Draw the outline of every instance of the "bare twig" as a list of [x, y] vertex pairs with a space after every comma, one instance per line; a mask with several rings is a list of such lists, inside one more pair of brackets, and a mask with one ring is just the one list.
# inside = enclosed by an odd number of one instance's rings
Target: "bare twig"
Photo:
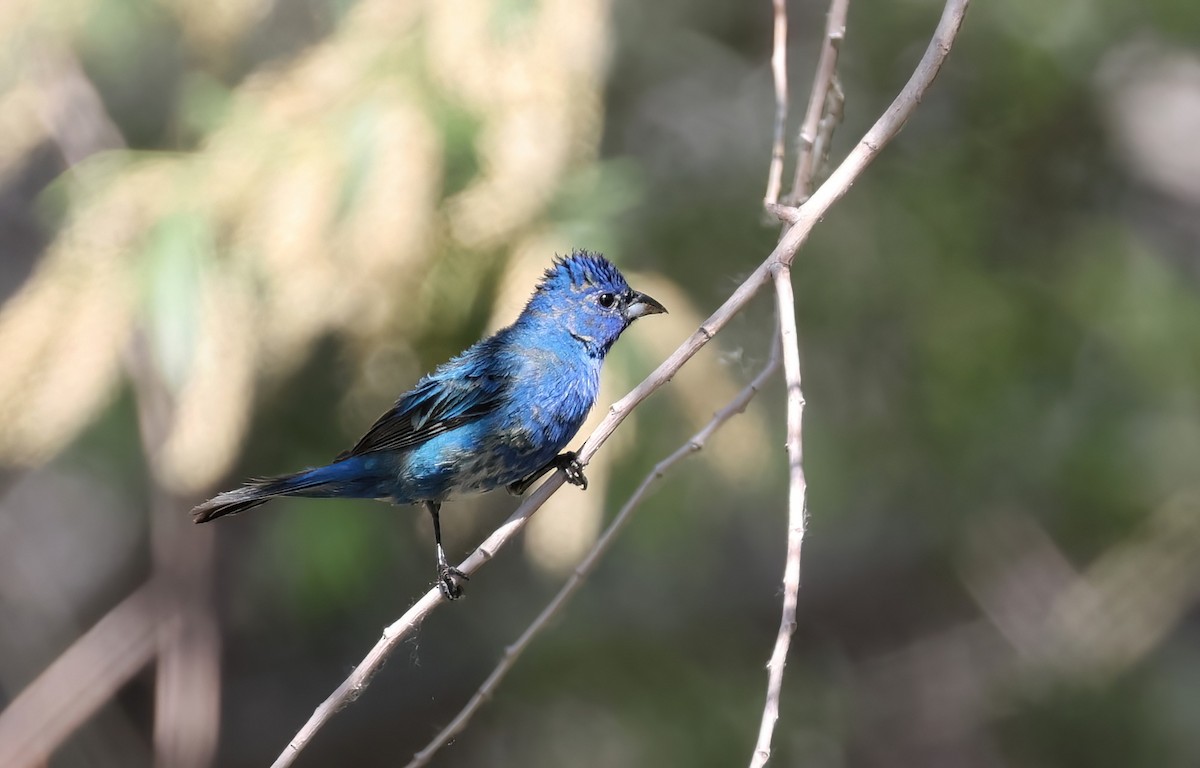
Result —
[[[936, 76], [950, 49], [970, 0], [949, 0], [930, 45], [906, 86], [880, 118], [831, 175], [796, 212], [796, 222], [781, 239], [769, 256], [706, 321], [642, 382], [612, 407], [578, 452], [580, 462], [586, 463], [635, 407], [669, 381], [677, 371], [743, 309], [771, 277], [775, 265], [789, 265], [820, 219], [849, 189], [855, 180], [901, 129]], [[357, 697], [397, 644], [417, 627], [442, 600], [439, 591], [433, 587], [400, 618], [384, 630], [383, 636], [349, 677], [322, 703], [273, 764], [277, 768], [288, 767], [316, 733], [334, 714]], [[522, 528], [528, 519], [564, 483], [564, 472], [558, 471], [542, 484], [481, 546], [457, 567], [470, 576]]]
[[780, 264], [774, 275], [777, 300], [777, 318], [787, 392], [787, 419], [786, 442], [789, 465], [788, 523], [786, 562], [783, 581], [784, 592], [781, 622], [768, 666], [768, 689], [758, 739], [750, 765], [754, 768], [760, 768], [770, 759], [773, 731], [779, 715], [779, 704], [783, 678], [791, 637], [796, 627], [796, 610], [800, 581], [801, 552], [806, 522], [806, 482], [803, 469], [802, 424], [804, 401], [801, 385], [801, 374], [793, 292], [789, 266]]
[[558, 593], [518, 638], [506, 648], [502, 659], [455, 718], [420, 751], [405, 768], [418, 768], [425, 765], [440, 748], [461, 732], [484, 702], [492, 696], [496, 688], [531, 642], [570, 600], [599, 562], [649, 491], [650, 487], [678, 462], [703, 449], [710, 437], [733, 417], [744, 412], [749, 403], [775, 372], [779, 364], [779, 343], [777, 338], [772, 340], [770, 356], [763, 368], [748, 385], [744, 388], [699, 431], [675, 451], [659, 462], [643, 480], [590, 550]]
[[798, 136], [796, 161], [792, 189], [787, 198], [788, 203], [795, 205], [806, 200], [811, 192], [813, 181], [820, 155], [815, 151], [822, 119], [825, 114], [830, 92], [840, 94], [840, 88], [835, 84], [837, 62], [841, 44], [845, 34], [849, 0], [831, 0], [824, 38], [805, 116]]
[[807, 180], [806, 188], [810, 190], [814, 179], [827, 165], [834, 131], [843, 120], [845, 95], [836, 71], [835, 71], [828, 91], [823, 115], [820, 120], [811, 153], [813, 159], [810, 167], [811, 173]]
[[785, 157], [785, 137], [788, 107], [787, 56], [787, 21], [786, 0], [773, 0], [774, 19], [773, 50], [771, 61], [776, 107], [773, 136], [771, 161], [769, 166], [767, 187], [763, 205], [768, 206], [778, 202], [782, 182], [783, 168]]

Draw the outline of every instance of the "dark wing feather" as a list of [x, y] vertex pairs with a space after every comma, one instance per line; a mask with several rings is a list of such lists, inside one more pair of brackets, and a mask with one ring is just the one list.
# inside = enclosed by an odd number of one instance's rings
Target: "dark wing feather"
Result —
[[511, 383], [511, 376], [504, 372], [505, 367], [496, 355], [495, 337], [477, 345], [422, 380], [414, 389], [402, 396], [391, 409], [381, 416], [353, 448], [340, 454], [335, 461], [367, 453], [406, 449], [423, 443], [435, 436], [478, 419], [494, 411], [502, 401]]

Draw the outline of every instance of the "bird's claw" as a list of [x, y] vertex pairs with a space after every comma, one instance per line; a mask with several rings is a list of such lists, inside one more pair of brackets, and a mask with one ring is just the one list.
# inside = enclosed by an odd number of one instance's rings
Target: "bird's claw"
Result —
[[437, 585], [439, 590], [446, 599], [452, 601], [462, 597], [464, 591], [462, 582], [469, 581], [469, 577], [458, 569], [445, 564], [440, 564], [438, 568], [438, 580]]
[[566, 482], [576, 486], [583, 490], [587, 490], [588, 484], [582, 463], [578, 461], [576, 454], [572, 451], [561, 455], [559, 466], [564, 471]]

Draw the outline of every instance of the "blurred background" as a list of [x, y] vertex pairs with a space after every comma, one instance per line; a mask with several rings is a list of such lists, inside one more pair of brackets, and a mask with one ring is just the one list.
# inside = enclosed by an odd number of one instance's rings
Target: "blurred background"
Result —
[[[772, 126], [769, 1], [441, 0], [5, 0], [0, 10], [0, 699], [5, 707], [43, 673], [36, 700], [0, 715], [0, 755], [56, 743], [49, 766], [259, 766], [268, 764], [391, 622], [433, 582], [428, 516], [372, 502], [281, 500], [251, 514], [196, 528], [186, 514], [194, 503], [243, 479], [322, 463], [350, 444], [420, 374], [514, 317], [552, 256], [580, 246], [603, 251], [672, 312], [629, 331], [606, 365], [603, 407], [641, 380], [767, 255], [777, 235], [760, 214]], [[805, 449], [811, 515], [800, 607], [772, 766], [1200, 766], [1200, 7], [1193, 0], [976, 2], [946, 68], [904, 132], [818, 228], [795, 268], [806, 394]], [[471, 726], [433, 760], [435, 766], [721, 766], [747, 763], [761, 716], [766, 663], [778, 624], [786, 522], [783, 388], [777, 381], [701, 452], [669, 474], [575, 601], [534, 645]], [[621, 428], [589, 469], [590, 491], [563, 489], [510, 548], [472, 580], [466, 601], [438, 611], [300, 757], [299, 766], [400, 766], [449, 720], [558, 586], [643, 475], [718, 410], [766, 362], [773, 310], [766, 294]], [[858, 139], [908, 78], [941, 12], [932, 0], [852, 4], [840, 71], [847, 98], [834, 161]], [[792, 131], [800, 118], [824, 23], [824, 2], [791, 2]], [[518, 504], [499, 493], [447, 505], [443, 518], [452, 559], [467, 553]]]

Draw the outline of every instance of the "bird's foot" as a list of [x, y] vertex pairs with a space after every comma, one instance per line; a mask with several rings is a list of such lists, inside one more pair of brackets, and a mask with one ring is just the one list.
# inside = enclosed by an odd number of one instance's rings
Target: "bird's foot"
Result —
[[583, 473], [583, 464], [579, 464], [579, 458], [576, 456], [575, 451], [568, 451], [554, 460], [554, 461], [567, 477], [567, 482], [578, 487], [586, 492], [588, 483], [586, 478]]
[[469, 577], [461, 571], [444, 563], [440, 563], [438, 567], [438, 580], [437, 585], [439, 590], [446, 599], [452, 601], [460, 598], [464, 593], [463, 582], [469, 581]]

